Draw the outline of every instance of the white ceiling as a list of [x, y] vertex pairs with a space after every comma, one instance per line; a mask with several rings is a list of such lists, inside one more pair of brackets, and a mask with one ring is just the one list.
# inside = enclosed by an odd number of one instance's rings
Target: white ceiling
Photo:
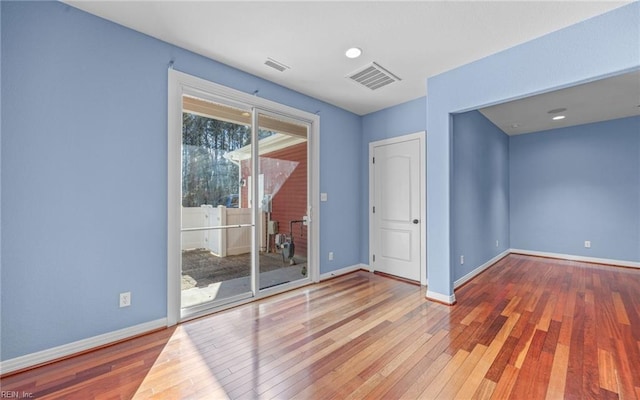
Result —
[[[481, 109], [479, 111], [507, 134], [514, 135], [542, 131], [552, 129], [633, 116], [640, 116], [640, 70], [628, 73], [529, 97]], [[557, 115], [565, 115], [564, 119], [555, 121], [551, 118]], [[562, 107], [567, 110], [561, 112]]]
[[[369, 113], [427, 95], [426, 78], [430, 77], [624, 5], [631, 1], [363, 1], [297, 1], [293, 2], [267, 1], [72, 1], [65, 2], [80, 9], [210, 58], [361, 115]], [[375, 62], [403, 80], [373, 91], [348, 80], [346, 76], [371, 62]], [[351, 46], [361, 47], [363, 54], [359, 59], [347, 59], [343, 53]], [[290, 67], [282, 73], [264, 64], [268, 57]]]

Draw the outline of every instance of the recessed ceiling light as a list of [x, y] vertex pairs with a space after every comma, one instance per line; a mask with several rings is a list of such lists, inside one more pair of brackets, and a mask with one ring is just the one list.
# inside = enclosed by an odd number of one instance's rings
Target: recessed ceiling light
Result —
[[351, 58], [355, 58], [359, 57], [362, 53], [362, 51], [361, 49], [356, 47], [351, 47], [353, 48], [349, 48], [345, 53], [346, 57]]
[[521, 125], [518, 123], [513, 123], [512, 125], [511, 123], [511, 128], [519, 128]]
[[565, 116], [563, 115], [559, 115], [555, 116], [551, 119], [554, 120], [561, 120], [565, 118]]

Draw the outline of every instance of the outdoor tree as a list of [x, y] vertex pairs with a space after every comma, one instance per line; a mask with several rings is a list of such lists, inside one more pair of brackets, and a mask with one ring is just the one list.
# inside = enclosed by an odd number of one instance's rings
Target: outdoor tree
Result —
[[[205, 204], [214, 206], [225, 205], [228, 198], [239, 194], [240, 176], [239, 166], [227, 158], [225, 154], [251, 144], [251, 126], [219, 120], [185, 112], [183, 116], [182, 169], [182, 206], [187, 207], [198, 207]], [[259, 139], [272, 135], [272, 131], [259, 130]]]

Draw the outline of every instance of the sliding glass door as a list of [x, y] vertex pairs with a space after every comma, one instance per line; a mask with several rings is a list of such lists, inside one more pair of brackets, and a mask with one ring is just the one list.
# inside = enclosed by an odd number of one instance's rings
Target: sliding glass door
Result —
[[[177, 287], [170, 263], [177, 262], [179, 266], [179, 320], [289, 289], [310, 282], [310, 231], [309, 139], [312, 123], [287, 114], [257, 108], [251, 105], [195, 91], [183, 91], [181, 95], [181, 126], [179, 161], [180, 166], [179, 181], [180, 196], [178, 213], [168, 213], [179, 218], [179, 256], [172, 257], [169, 249], [169, 286]], [[169, 240], [171, 246], [172, 238], [170, 221]], [[170, 138], [170, 146], [178, 144]], [[173, 308], [170, 293], [169, 308]]]
[[309, 208], [308, 199], [308, 124], [279, 115], [260, 111], [257, 115], [258, 125], [258, 190], [259, 208], [257, 230], [259, 234], [260, 255], [259, 270], [259, 289], [265, 290], [298, 281], [308, 277], [307, 253], [308, 245], [307, 217]]
[[246, 201], [246, 178], [242, 173], [242, 163], [233, 158], [233, 154], [250, 148], [252, 143], [251, 108], [244, 109], [192, 96], [183, 96], [181, 166], [181, 310], [194, 312], [198, 310], [252, 297], [252, 253], [253, 215], [251, 203]]

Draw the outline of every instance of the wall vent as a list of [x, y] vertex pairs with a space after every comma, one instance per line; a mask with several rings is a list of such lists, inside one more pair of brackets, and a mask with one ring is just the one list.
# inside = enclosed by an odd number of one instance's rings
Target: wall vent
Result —
[[355, 82], [364, 86], [372, 90], [375, 90], [402, 79], [395, 75], [374, 62], [348, 75], [347, 77]]
[[267, 59], [264, 64], [281, 72], [286, 71], [284, 70], [290, 69], [290, 67], [271, 58], [267, 58]]

